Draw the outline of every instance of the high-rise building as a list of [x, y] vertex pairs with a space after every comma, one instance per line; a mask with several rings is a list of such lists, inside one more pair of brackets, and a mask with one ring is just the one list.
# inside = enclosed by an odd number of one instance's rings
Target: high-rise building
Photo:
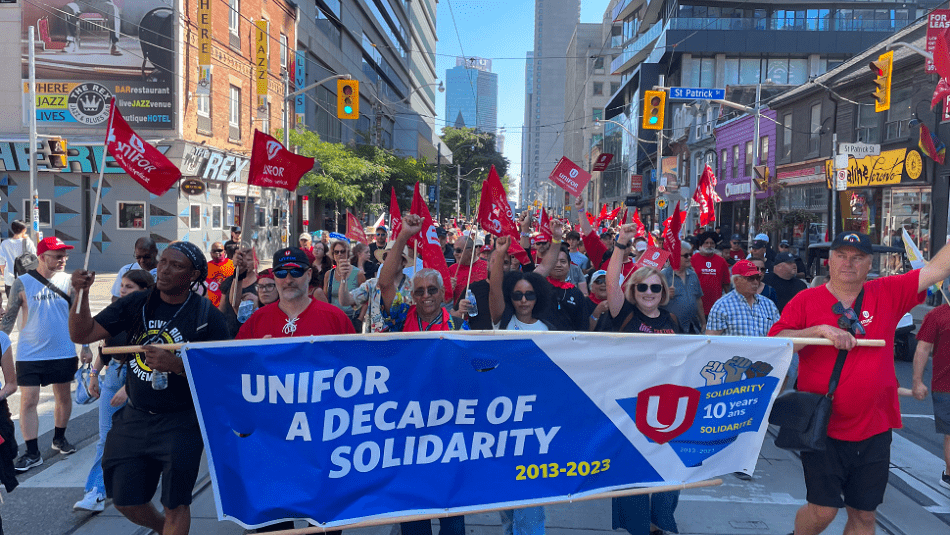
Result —
[[447, 70], [445, 79], [446, 99], [445, 120], [449, 126], [473, 128], [486, 132], [494, 133], [497, 126], [497, 109], [498, 75], [491, 72], [491, 60], [479, 58], [467, 58], [457, 57], [456, 67]]
[[566, 63], [563, 58], [575, 29], [580, 19], [580, 0], [535, 0], [534, 50], [528, 66], [533, 85], [530, 100], [526, 93], [525, 134], [527, 148], [523, 147], [522, 202], [529, 202], [539, 198], [543, 184], [547, 184], [550, 206], [557, 208], [564, 206], [564, 197], [547, 178], [563, 154], [564, 131], [565, 81]]

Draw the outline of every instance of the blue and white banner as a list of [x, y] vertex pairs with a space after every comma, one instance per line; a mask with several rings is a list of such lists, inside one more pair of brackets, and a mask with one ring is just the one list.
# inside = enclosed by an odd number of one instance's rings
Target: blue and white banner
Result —
[[219, 517], [249, 528], [298, 517], [334, 528], [369, 519], [538, 504], [628, 487], [695, 482], [735, 471], [753, 471], [767, 426], [767, 416], [791, 360], [792, 346], [788, 339], [575, 333], [478, 334], [413, 333], [188, 344], [184, 357], [206, 445]]

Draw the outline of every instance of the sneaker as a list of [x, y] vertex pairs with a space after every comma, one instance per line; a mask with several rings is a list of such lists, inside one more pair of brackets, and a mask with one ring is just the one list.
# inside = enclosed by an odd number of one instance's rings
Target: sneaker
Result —
[[63, 52], [68, 53], [74, 53], [79, 51], [79, 47], [75, 40], [69, 38], [66, 45], [63, 49]]
[[112, 44], [110, 50], [110, 54], [114, 56], [120, 56], [123, 54], [122, 53], [118, 48], [116, 44]]
[[734, 472], [733, 475], [738, 479], [744, 481], [750, 481], [754, 478], [752, 476], [743, 472]]
[[941, 476], [940, 484], [944, 487], [950, 489], [950, 475], [949, 475], [944, 471]]
[[58, 451], [63, 454], [70, 454], [76, 452], [76, 447], [70, 443], [69, 443], [67, 439], [64, 438], [60, 439], [54, 439], [52, 444], [53, 449]]
[[100, 512], [104, 510], [104, 506], [105, 496], [95, 489], [93, 489], [86, 493], [82, 499], [74, 504], [73, 509], [74, 511], [79, 510], [94, 512]]
[[40, 453], [35, 454], [25, 453], [17, 459], [14, 464], [14, 467], [17, 471], [24, 472], [33, 467], [43, 465], [43, 459]]

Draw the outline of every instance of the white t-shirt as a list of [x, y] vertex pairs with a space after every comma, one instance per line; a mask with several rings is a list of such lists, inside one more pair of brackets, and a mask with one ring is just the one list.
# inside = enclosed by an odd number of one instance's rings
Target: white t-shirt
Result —
[[[126, 265], [119, 269], [111, 291], [112, 295], [117, 298], [120, 297], [121, 281], [123, 276], [129, 271], [134, 270], [142, 269], [137, 262]], [[150, 271], [154, 281], [157, 277], [157, 268], [155, 268]]]
[[[507, 328], [507, 330], [536, 331], [548, 331], [547, 327], [541, 320], [537, 320], [532, 324], [522, 323], [516, 316], [512, 316]], [[493, 324], [494, 330], [500, 330], [500, 324]]]
[[[20, 332], [18, 341], [16, 358], [17, 362], [71, 358], [76, 357], [76, 347], [70, 339], [68, 325], [69, 307], [68, 302], [27, 273], [18, 279], [24, 286], [24, 292], [27, 302], [27, 322]], [[50, 282], [68, 295], [71, 288], [71, 276], [64, 272], [57, 272], [49, 278]]]
[[[3, 278], [6, 286], [12, 286], [14, 279], [14, 265], [15, 259], [24, 253], [23, 248], [24, 239], [18, 239], [10, 238], [0, 242], [0, 266], [5, 266]], [[36, 246], [29, 237], [25, 238], [27, 252], [36, 253]]]

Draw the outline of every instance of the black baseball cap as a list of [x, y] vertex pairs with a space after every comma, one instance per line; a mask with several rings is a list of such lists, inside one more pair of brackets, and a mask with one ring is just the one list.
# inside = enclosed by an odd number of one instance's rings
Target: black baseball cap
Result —
[[304, 251], [299, 248], [293, 247], [281, 249], [274, 253], [273, 262], [273, 270], [283, 269], [304, 268], [309, 267], [309, 261]]
[[830, 249], [835, 250], [842, 247], [853, 247], [865, 254], [872, 255], [872, 246], [870, 236], [866, 234], [850, 231], [846, 231], [838, 234], [832, 243]]
[[231, 228], [231, 232], [236, 233], [242, 233], [242, 228], [239, 226], [232, 226]]
[[790, 262], [795, 262], [798, 258], [797, 256], [789, 252], [781, 252], [776, 255], [774, 262], [776, 264]]
[[758, 249], [766, 247], [768, 242], [761, 240], [754, 240], [751, 247], [753, 249]]
[[784, 247], [790, 247], [790, 243], [789, 240], [784, 239], [780, 241], [779, 246]]
[[732, 241], [737, 241], [741, 242], [743, 238], [742, 235], [738, 234], [733, 234], [731, 238]]

